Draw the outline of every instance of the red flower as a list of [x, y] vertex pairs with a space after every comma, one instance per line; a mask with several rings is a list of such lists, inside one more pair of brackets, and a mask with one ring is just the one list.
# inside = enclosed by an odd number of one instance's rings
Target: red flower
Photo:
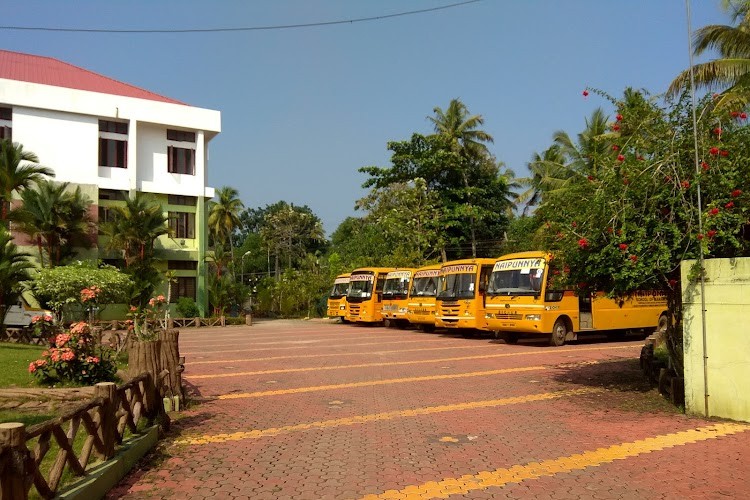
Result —
[[730, 209], [734, 207], [734, 203], [732, 201], [728, 202], [725, 206], [725, 208]]
[[638, 155], [636, 158], [638, 159], [636, 160], [643, 161], [644, 161], [644, 157], [642, 155]]
[[614, 232], [614, 229], [611, 227], [607, 227], [607, 232], [611, 234], [612, 233]]
[[571, 226], [575, 228], [576, 226], [577, 228], [577, 222], [573, 221], [571, 224]]
[[704, 171], [708, 171], [710, 168], [709, 164], [704, 161], [704, 162], [701, 163], [701, 166]]
[[682, 181], [681, 184], [682, 188], [687, 189], [691, 186], [690, 185], [689, 181], [685, 180], [687, 181]]
[[622, 115], [618, 113], [616, 116], [616, 120], [618, 121], [622, 121], [623, 117]]
[[710, 215], [716, 215], [718, 214], [720, 210], [717, 208], [712, 208], [709, 212]]
[[712, 131], [717, 135], [721, 135], [722, 131], [723, 130], [719, 127], [717, 127]]
[[703, 239], [704, 237], [705, 236], [701, 233], [698, 233], [696, 237], [699, 241]]
[[620, 245], [619, 243], [619, 248], [622, 252], [623, 251], [627, 250], [628, 246], [629, 245], [625, 243], [621, 243]]
[[630, 255], [629, 257], [632, 262], [634, 263], [638, 260], [638, 256], [636, 255]]
[[739, 189], [736, 189], [732, 191], [731, 194], [732, 197], [735, 198], [739, 197], [742, 193], [743, 192]]
[[586, 249], [589, 245], [589, 244], [586, 238], [582, 238], [578, 240], [578, 244], [581, 249]]
[[719, 153], [719, 148], [715, 147], [713, 147], [709, 150], [709, 154], [714, 155], [718, 155]]
[[587, 178], [589, 181], [593, 181], [594, 179], [594, 177], [590, 175], [588, 175]]
[[674, 279], [670, 279], [669, 282], [669, 286], [673, 288], [676, 286], [677, 282], [678, 281]]
[[582, 94], [585, 98], [586, 97], [589, 95], [589, 92], [586, 90], [583, 90]]
[[712, 94], [712, 98], [716, 99], [720, 97], [721, 96], [717, 93], [713, 93], [715, 94]]
[[720, 154], [723, 157], [727, 157], [728, 155], [729, 154], [727, 150], [722, 150], [721, 149]]
[[620, 149], [618, 145], [615, 144], [614, 146], [613, 144], [611, 149], [614, 151], [618, 151]]
[[617, 235], [622, 235], [623, 232], [622, 229], [618, 229], [617, 231]]
[[715, 230], [709, 230], [707, 233], [708, 238], [711, 239], [717, 234], [717, 231]]
[[740, 114], [740, 118], [744, 120], [747, 119], [747, 113], [743, 112]]
[[736, 118], [740, 116], [740, 113], [737, 111], [733, 111], [730, 113], [733, 118]]
[[629, 185], [630, 182], [628, 178], [623, 178], [623, 184], [625, 185]]
[[626, 159], [625, 158], [624, 155], [621, 154], [617, 156], [617, 161], [622, 162]]
[[620, 126], [618, 124], [614, 124], [612, 127], [612, 130], [617, 131], [621, 130], [620, 129]]
[[665, 182], [672, 182], [673, 179], [671, 175], [667, 175], [666, 177], [665, 175]]

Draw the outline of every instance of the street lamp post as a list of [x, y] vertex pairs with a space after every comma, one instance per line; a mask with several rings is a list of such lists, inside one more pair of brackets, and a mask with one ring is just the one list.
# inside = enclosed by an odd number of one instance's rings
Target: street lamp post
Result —
[[241, 281], [243, 285], [245, 284], [244, 279], [244, 258], [250, 254], [252, 252], [248, 250], [241, 256]]

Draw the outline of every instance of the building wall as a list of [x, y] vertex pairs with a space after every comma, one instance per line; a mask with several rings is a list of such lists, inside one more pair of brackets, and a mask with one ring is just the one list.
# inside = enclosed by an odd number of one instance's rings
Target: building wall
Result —
[[704, 364], [702, 307], [700, 283], [693, 283], [688, 280], [688, 275], [695, 261], [684, 261], [681, 268], [683, 286], [684, 324], [685, 389], [686, 411], [692, 414], [705, 415], [705, 390], [707, 386], [709, 417], [713, 416], [750, 422], [750, 391], [746, 385], [750, 377], [750, 328], [747, 323], [750, 316], [750, 258], [710, 259], [705, 261], [706, 276], [705, 285], [706, 323], [707, 385], [704, 382]]
[[[160, 237], [155, 246], [164, 252], [165, 259], [197, 261], [197, 271], [179, 271], [180, 276], [197, 276], [196, 300], [202, 312], [207, 310], [207, 301], [205, 269], [206, 237], [205, 202], [214, 196], [214, 189], [207, 186], [207, 142], [220, 131], [220, 112], [178, 104], [99, 93], [4, 79], [0, 79], [0, 105], [9, 105], [13, 110], [12, 125], [13, 141], [23, 144], [25, 150], [34, 152], [40, 158], [40, 163], [54, 169], [57, 181], [83, 185], [92, 202], [91, 212], [97, 221], [98, 206], [116, 203], [99, 199], [99, 189], [150, 192], [154, 200], [160, 203], [166, 216], [170, 211], [196, 212], [195, 239]], [[127, 168], [99, 167], [99, 119], [129, 122]], [[171, 128], [196, 132], [195, 175], [168, 173], [167, 130]], [[192, 207], [167, 205], [169, 194], [196, 197], [196, 205]], [[108, 257], [103, 240], [91, 250], [82, 250], [81, 257], [94, 259]]]

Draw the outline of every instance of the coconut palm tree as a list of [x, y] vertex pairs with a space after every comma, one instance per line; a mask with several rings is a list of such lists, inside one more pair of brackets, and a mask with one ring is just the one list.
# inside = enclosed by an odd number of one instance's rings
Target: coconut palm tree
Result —
[[47, 180], [39, 180], [35, 188], [25, 189], [21, 196], [23, 204], [21, 208], [13, 211], [12, 218], [17, 221], [20, 231], [28, 235], [37, 245], [41, 267], [45, 266], [45, 250], [49, 267], [57, 266], [66, 257], [73, 254], [73, 246], [91, 246], [87, 237], [92, 226], [88, 211], [91, 201], [77, 188], [73, 191], [68, 190], [69, 183], [58, 183]]
[[517, 203], [524, 205], [523, 216], [528, 215], [529, 209], [543, 202], [545, 193], [563, 188], [572, 176], [571, 170], [566, 167], [566, 160], [559, 145], [553, 144], [541, 154], [534, 152], [531, 161], [526, 164], [532, 176], [518, 179], [518, 183], [527, 189], [517, 195]]
[[229, 249], [234, 262], [234, 254], [231, 236], [241, 224], [240, 215], [245, 206], [239, 198], [239, 192], [234, 188], [226, 186], [218, 189], [216, 193], [218, 201], [214, 202], [210, 202], [208, 213], [208, 228], [213, 238], [215, 245], [225, 244]]
[[[694, 80], [697, 87], [710, 91], [722, 91], [716, 103], [717, 107], [735, 106], [740, 109], [750, 102], [750, 0], [723, 0], [722, 5], [724, 10], [732, 14], [732, 20], [737, 25], [709, 25], [696, 30], [693, 39], [693, 51], [696, 56], [703, 54], [707, 50], [717, 50], [719, 57], [711, 61], [694, 65], [693, 70]], [[669, 87], [666, 95], [675, 96], [690, 85], [690, 69], [679, 74]]]
[[427, 117], [433, 124], [436, 134], [442, 135], [450, 139], [454, 151], [466, 154], [488, 154], [486, 143], [492, 143], [494, 140], [490, 134], [477, 128], [485, 123], [482, 115], [470, 115], [467, 106], [458, 99], [451, 99], [448, 108], [444, 111], [439, 107], [434, 107], [435, 116]]
[[29, 255], [23, 252], [19, 252], [17, 246], [12, 243], [12, 235], [0, 225], [0, 283], [3, 283], [0, 287], [0, 333], [4, 333], [4, 323], [5, 317], [8, 307], [16, 303], [22, 291], [22, 282], [29, 280], [30, 276], [29, 272], [34, 266], [28, 259]]
[[13, 191], [19, 191], [42, 179], [46, 176], [53, 177], [54, 171], [38, 164], [38, 157], [32, 152], [23, 150], [23, 146], [18, 143], [13, 143], [8, 140], [0, 140], [0, 221], [7, 221]]

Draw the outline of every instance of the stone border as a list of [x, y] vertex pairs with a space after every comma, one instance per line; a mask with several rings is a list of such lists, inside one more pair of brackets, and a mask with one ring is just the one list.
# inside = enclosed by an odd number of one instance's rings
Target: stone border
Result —
[[55, 498], [69, 500], [89, 500], [102, 498], [129, 473], [139, 460], [157, 444], [159, 432], [158, 425], [153, 425], [147, 429], [140, 435], [132, 437], [124, 441], [120, 450], [115, 457], [87, 471], [87, 475], [79, 481], [59, 491]]

